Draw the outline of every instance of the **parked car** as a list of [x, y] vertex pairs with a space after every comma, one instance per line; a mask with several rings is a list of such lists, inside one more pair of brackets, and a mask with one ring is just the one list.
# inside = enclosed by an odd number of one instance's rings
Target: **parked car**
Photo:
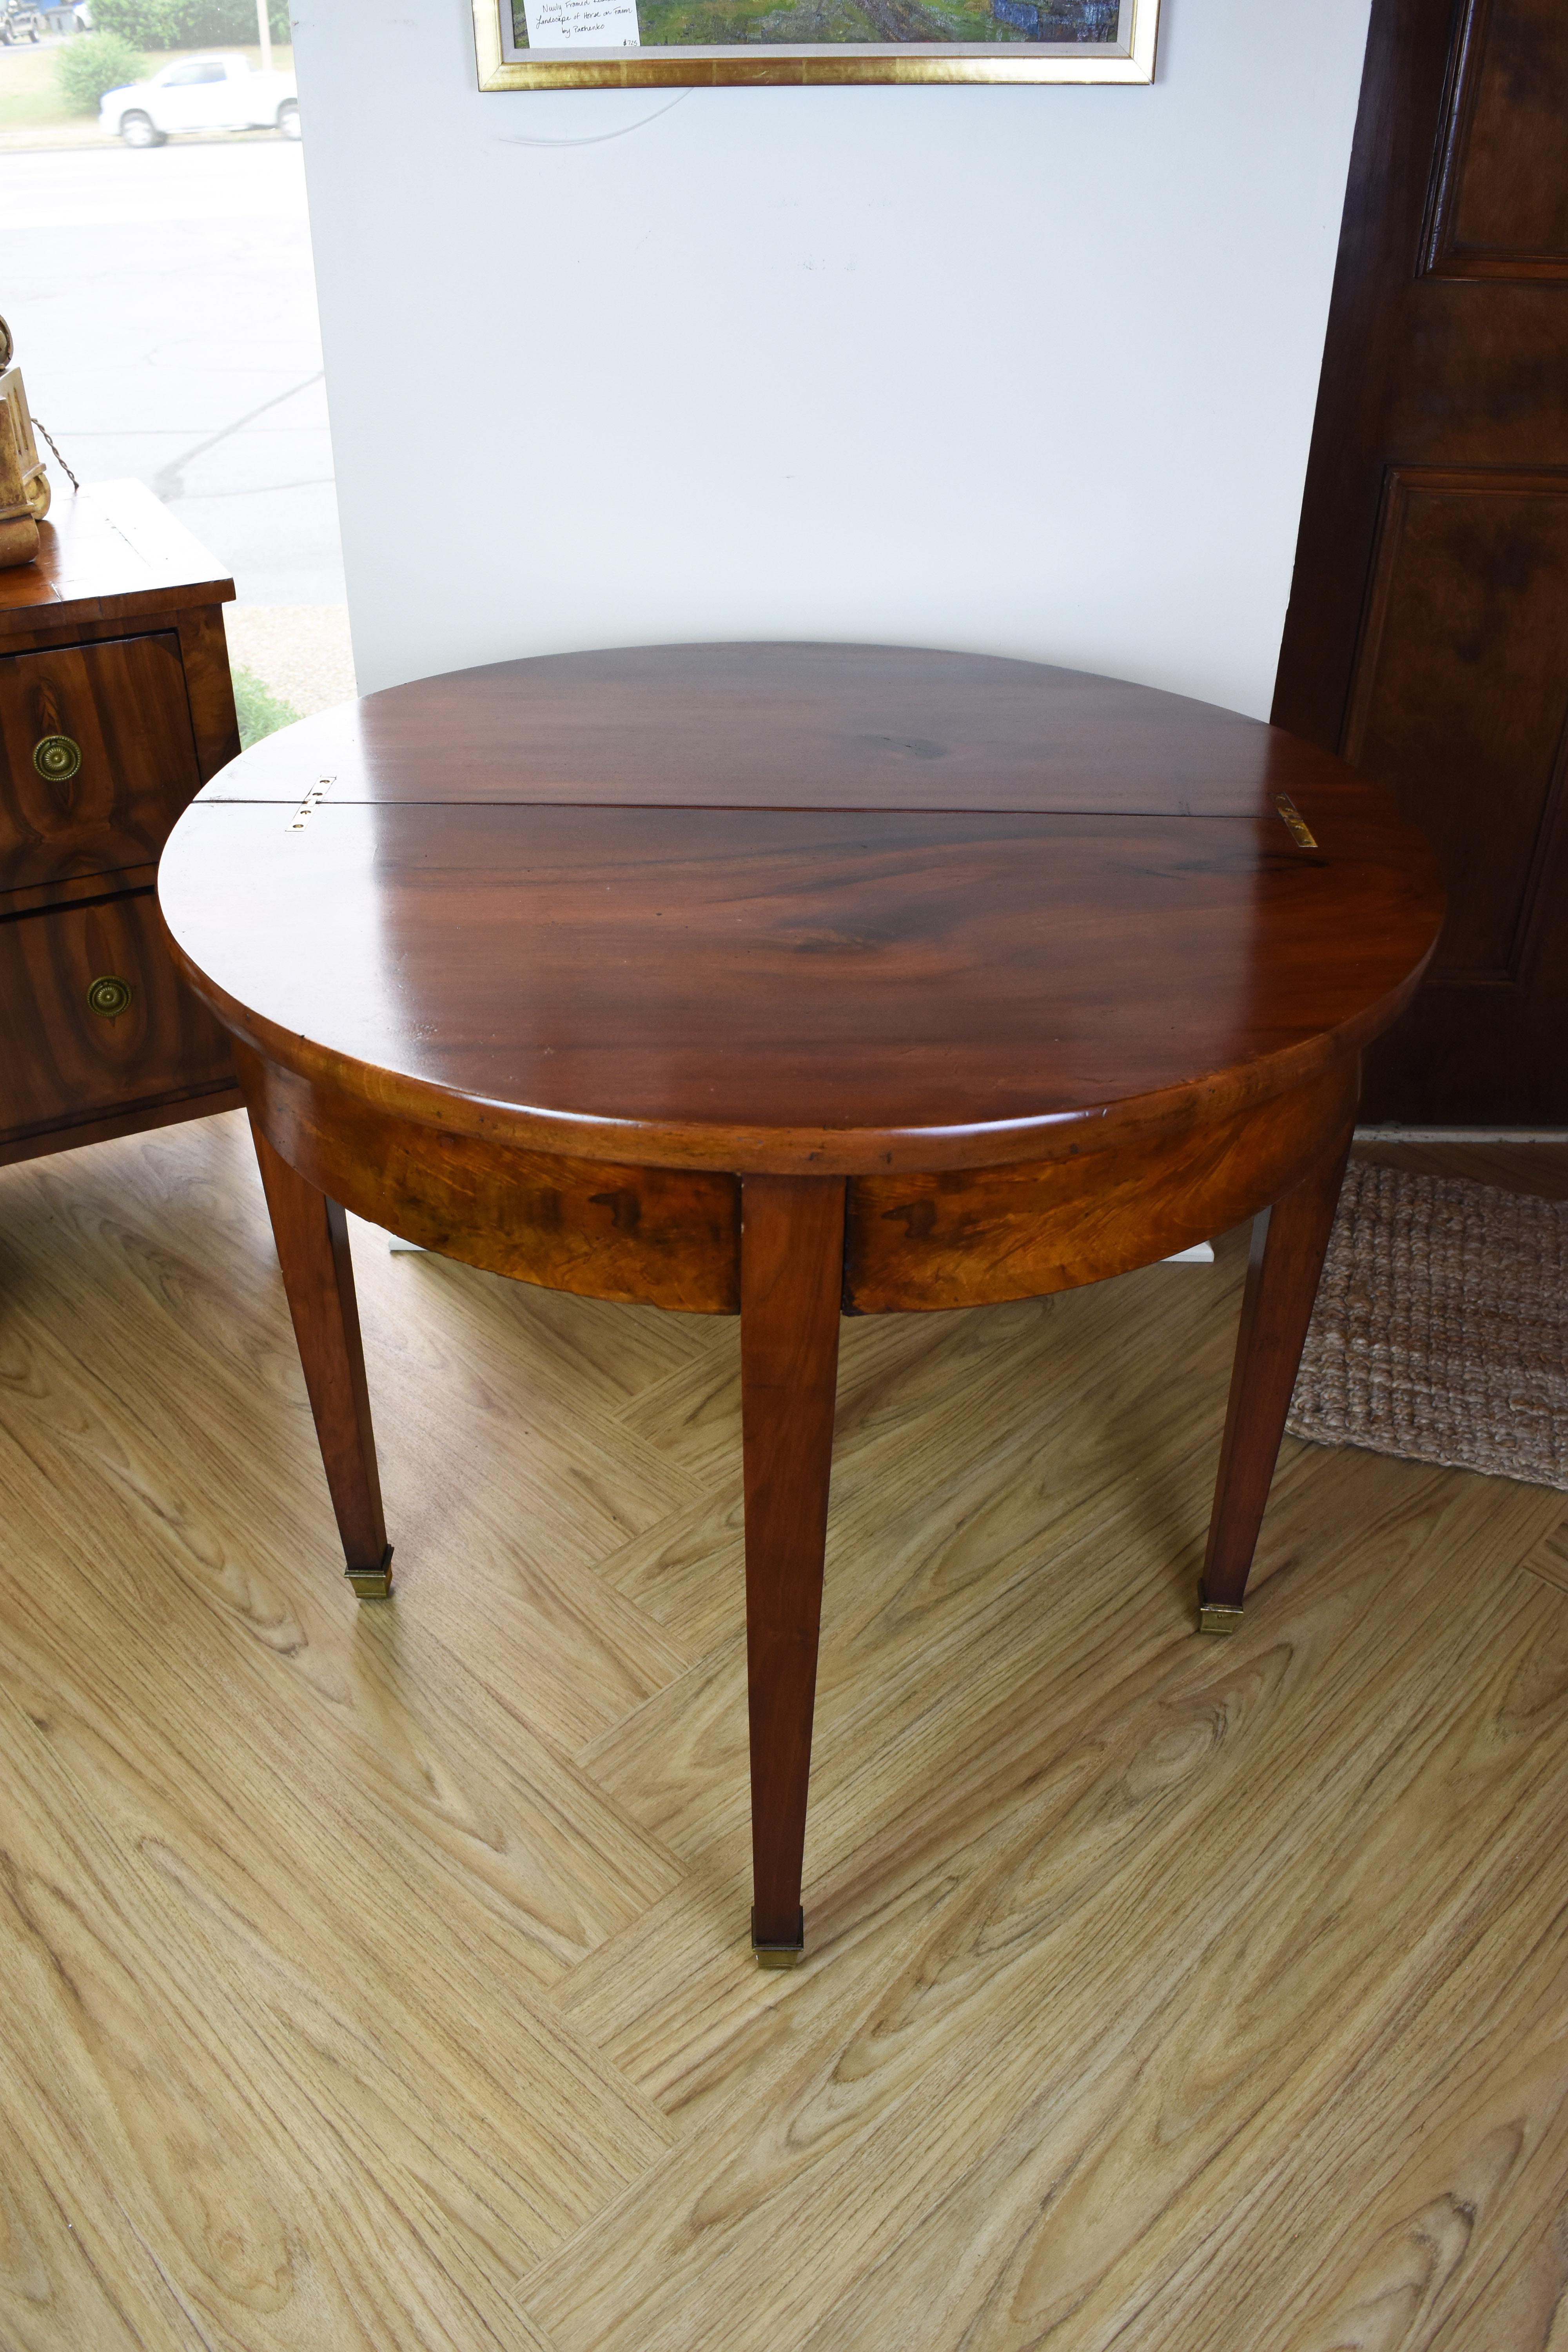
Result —
[[42, 35], [37, 11], [29, 0], [5, 0], [0, 10], [0, 43], [8, 46], [23, 40], [37, 42]]
[[135, 148], [161, 144], [174, 131], [274, 128], [288, 137], [300, 136], [296, 84], [292, 74], [256, 71], [240, 52], [216, 52], [178, 59], [149, 80], [108, 91], [100, 101], [100, 128]]

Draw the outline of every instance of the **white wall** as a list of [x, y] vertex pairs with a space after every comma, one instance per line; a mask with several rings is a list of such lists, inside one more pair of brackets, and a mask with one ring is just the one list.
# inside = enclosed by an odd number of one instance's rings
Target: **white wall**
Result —
[[685, 93], [479, 93], [467, 0], [297, 0], [296, 49], [349, 593], [362, 690], [467, 663], [564, 647], [717, 637], [822, 637], [940, 645], [1061, 660], [1267, 713], [1288, 590], [1369, 0], [1166, 0], [1154, 88], [710, 89]]

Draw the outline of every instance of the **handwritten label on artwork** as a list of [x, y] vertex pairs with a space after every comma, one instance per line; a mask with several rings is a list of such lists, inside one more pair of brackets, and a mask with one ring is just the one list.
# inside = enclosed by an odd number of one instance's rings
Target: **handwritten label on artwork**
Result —
[[530, 49], [600, 49], [639, 46], [640, 37], [636, 0], [524, 0]]

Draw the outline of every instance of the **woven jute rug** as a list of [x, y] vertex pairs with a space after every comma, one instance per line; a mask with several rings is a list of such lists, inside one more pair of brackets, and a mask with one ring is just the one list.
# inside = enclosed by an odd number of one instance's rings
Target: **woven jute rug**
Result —
[[1460, 1179], [1434, 1178], [1352, 1162], [1348, 1171], [1287, 1425], [1296, 1437], [1331, 1445], [1352, 1444], [1388, 1454], [1568, 1489], [1568, 1204], [1518, 1195]]

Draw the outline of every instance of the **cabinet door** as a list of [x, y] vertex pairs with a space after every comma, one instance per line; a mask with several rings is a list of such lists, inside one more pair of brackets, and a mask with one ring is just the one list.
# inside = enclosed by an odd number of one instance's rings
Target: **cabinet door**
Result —
[[1363, 1115], [1376, 1120], [1557, 1127], [1568, 1120], [1568, 8], [1559, 0], [1375, 0], [1274, 718], [1385, 780], [1434, 843], [1449, 892], [1450, 919], [1416, 1003], [1367, 1056]]
[[8, 1040], [0, 1062], [0, 1146], [42, 1132], [234, 1082], [226, 1034], [178, 979], [165, 943], [151, 890], [0, 921], [0, 1011]]
[[0, 658], [0, 892], [154, 862], [177, 815], [199, 787], [200, 779], [177, 635], [172, 631]]

